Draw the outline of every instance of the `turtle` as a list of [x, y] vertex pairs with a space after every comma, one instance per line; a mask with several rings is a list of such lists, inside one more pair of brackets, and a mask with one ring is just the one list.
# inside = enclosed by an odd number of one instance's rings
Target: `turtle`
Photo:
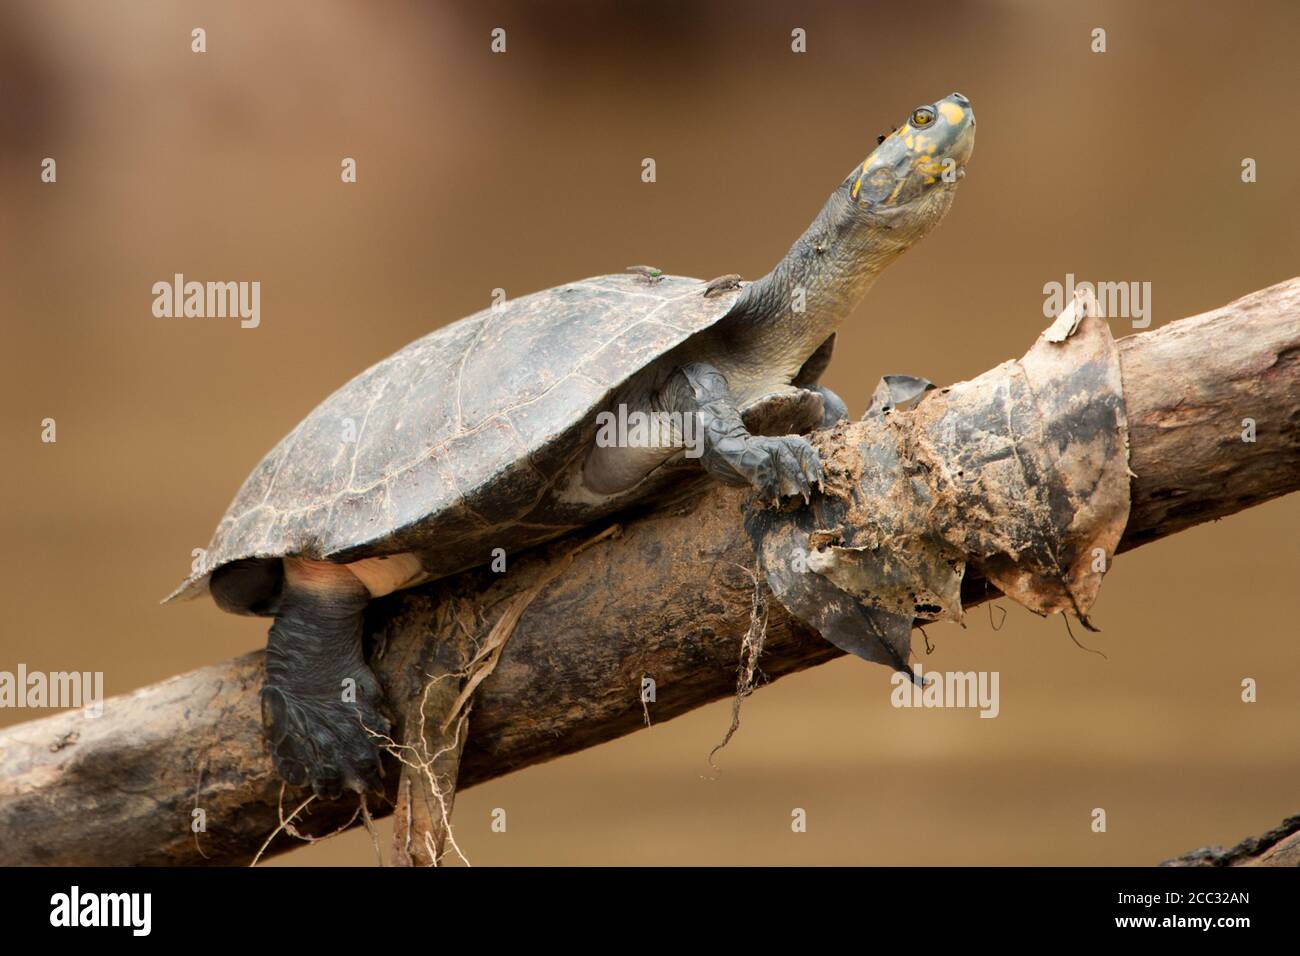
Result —
[[801, 434], [848, 416], [844, 402], [817, 381], [830, 360], [836, 329], [885, 269], [945, 217], [972, 152], [976, 119], [969, 99], [955, 93], [916, 109], [838, 184], [814, 220], [769, 273], [750, 283], [733, 274], [706, 282], [641, 265], [504, 301], [433, 331], [363, 371], [317, 406], [262, 459], [240, 488], [188, 578], [165, 601], [207, 593], [225, 611], [271, 617], [261, 700], [263, 729], [278, 775], [327, 799], [382, 787], [376, 734], [388, 732], [382, 688], [364, 659], [362, 615], [371, 600], [541, 544], [634, 506], [652, 507], [699, 491], [711, 481], [748, 486], [764, 501], [809, 495], [822, 481], [818, 454]]

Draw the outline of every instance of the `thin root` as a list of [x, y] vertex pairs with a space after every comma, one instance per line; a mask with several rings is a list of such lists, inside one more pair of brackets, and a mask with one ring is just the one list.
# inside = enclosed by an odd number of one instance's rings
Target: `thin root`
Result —
[[1069, 623], [1068, 615], [1062, 614], [1062, 618], [1064, 621], [1067, 632], [1070, 638], [1076, 646], [1090, 653], [1096, 654], [1107, 660], [1110, 658], [1102, 651], [1098, 649], [1085, 646], [1075, 637]]
[[316, 799], [315, 795], [310, 796], [301, 804], [286, 819], [283, 813], [283, 799], [286, 787], [283, 782], [280, 789], [278, 810], [279, 818], [279, 824], [266, 839], [248, 866], [253, 867], [257, 865], [265, 851], [277, 835], [283, 831], [296, 836], [300, 836], [290, 823], [302, 810]]
[[[989, 604], [988, 609], [990, 625], [994, 632], [1000, 631], [1005, 624], [1008, 614], [1006, 608], [1000, 605], [993, 604]], [[993, 610], [996, 609], [1002, 612], [1002, 616], [996, 626], [993, 622]]]
[[724, 737], [708, 754], [709, 766], [716, 772], [721, 772], [713, 760], [714, 755], [728, 744], [739, 727], [741, 703], [756, 689], [756, 676], [758, 672], [758, 664], [767, 632], [768, 610], [765, 592], [756, 572], [742, 566], [736, 565], [750, 577], [753, 583], [750, 625], [741, 643], [736, 692], [733, 702], [731, 723]]

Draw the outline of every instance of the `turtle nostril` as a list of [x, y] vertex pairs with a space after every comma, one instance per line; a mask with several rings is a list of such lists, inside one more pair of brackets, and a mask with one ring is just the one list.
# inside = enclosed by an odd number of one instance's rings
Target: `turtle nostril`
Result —
[[962, 106], [969, 106], [970, 102], [964, 95], [955, 92], [950, 96], [956, 103]]

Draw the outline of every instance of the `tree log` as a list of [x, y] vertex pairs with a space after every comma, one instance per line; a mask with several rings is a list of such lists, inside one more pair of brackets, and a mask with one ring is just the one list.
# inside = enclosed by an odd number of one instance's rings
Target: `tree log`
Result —
[[[740, 523], [745, 491], [716, 487], [678, 510], [627, 517], [618, 536], [573, 553], [590, 531], [514, 559], [505, 577], [478, 570], [372, 603], [366, 619], [374, 664], [392, 702], [411, 702], [425, 689], [418, 665], [442, 628], [459, 627], [482, 634], [509, 604], [539, 585], [493, 671], [475, 695], [469, 738], [460, 761], [459, 786], [468, 786], [630, 733], [652, 718], [659, 722], [735, 692], [739, 644], [749, 628], [754, 597], [754, 551]], [[278, 825], [282, 791], [263, 746], [259, 717], [262, 653], [208, 666], [106, 701], [99, 719], [69, 711], [0, 731], [0, 864], [247, 864]], [[1300, 489], [1300, 277], [1262, 290], [1219, 309], [1119, 341], [1130, 444], [1131, 512], [1119, 549], [1123, 551]], [[841, 653], [771, 601], [761, 668], [769, 680], [827, 661]], [[354, 817], [355, 801], [315, 802], [293, 823], [302, 833], [329, 833]], [[967, 607], [998, 593], [969, 574], [961, 589]], [[275, 854], [298, 844], [282, 833], [265, 850]], [[656, 701], [642, 704], [642, 677], [655, 680]], [[1243, 441], [1244, 418], [1255, 421], [1255, 442]], [[302, 803], [302, 793], [283, 794], [285, 808]], [[399, 774], [394, 763], [387, 775], [395, 792]]]

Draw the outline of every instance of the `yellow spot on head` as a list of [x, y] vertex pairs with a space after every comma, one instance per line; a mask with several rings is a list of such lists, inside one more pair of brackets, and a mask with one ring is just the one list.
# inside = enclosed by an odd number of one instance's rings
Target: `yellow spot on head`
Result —
[[923, 155], [916, 160], [914, 168], [918, 171], [929, 176], [936, 176], [942, 173], [943, 169], [943, 163], [937, 158], [930, 155]]
[[950, 102], [945, 102], [938, 105], [938, 110], [952, 126], [960, 123], [965, 116], [965, 110], [962, 108]]

